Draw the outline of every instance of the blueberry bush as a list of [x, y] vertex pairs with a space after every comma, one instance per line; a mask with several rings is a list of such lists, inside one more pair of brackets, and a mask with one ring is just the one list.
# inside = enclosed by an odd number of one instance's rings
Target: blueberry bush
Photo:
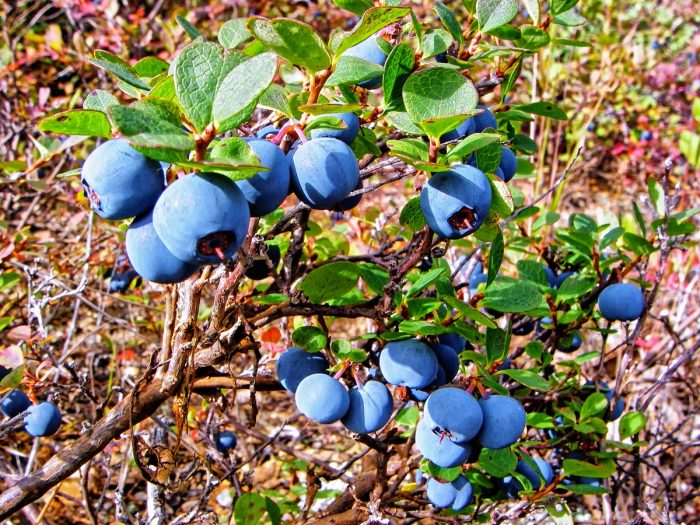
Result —
[[[257, 1], [231, 17], [210, 6], [173, 14], [169, 31], [179, 37], [118, 53], [106, 37], [81, 41], [85, 75], [100, 75], [100, 88], [78, 89], [63, 108], [39, 110], [31, 162], [2, 162], [10, 181], [36, 174], [35, 185], [61, 184], [66, 210], [52, 233], [83, 224], [68, 259], [51, 258], [51, 233], [40, 238], [25, 227], [38, 197], [11, 236], [3, 234], [1, 287], [9, 297], [0, 325], [8, 341], [0, 352], [1, 442], [17, 442], [18, 457], [0, 462], [9, 475], [0, 492], [0, 518], [37, 523], [63, 499], [75, 507], [70, 521], [145, 523], [434, 523], [459, 521], [573, 523], [592, 511], [598, 523], [676, 521], [698, 493], [671, 488], [700, 455], [683, 428], [685, 417], [699, 417], [694, 404], [672, 429], [653, 400], [666, 385], [679, 380], [692, 392], [698, 377], [678, 375], [698, 352], [697, 314], [683, 320], [655, 310], [685, 253], [693, 255], [684, 271], [697, 271], [696, 209], [689, 174], [698, 169], [698, 134], [691, 121], [677, 138], [677, 155], [649, 160], [648, 176], [636, 182], [637, 196], [616, 209], [580, 209], [568, 199], [594, 152], [611, 146], [595, 142], [605, 118], [593, 118], [612, 87], [609, 49], [621, 50], [625, 43], [611, 28], [610, 2], [479, 0], [421, 2], [338, 0], [319, 4], [316, 14]], [[665, 450], [683, 451], [683, 462], [668, 476], [661, 467]], [[602, 63], [589, 78], [578, 70], [578, 92], [564, 81], [589, 60]], [[128, 20], [136, 37], [154, 18], [136, 10]], [[111, 280], [99, 300], [89, 296], [97, 275]], [[84, 4], [72, 23], [82, 25], [96, 12]], [[654, 362], [667, 344], [675, 350], [673, 361]], [[640, 130], [638, 141], [655, 141], [652, 130]], [[77, 278], [73, 286], [55, 278], [66, 273]], [[669, 338], [649, 342], [660, 326]], [[583, 100], [599, 87], [594, 103]], [[49, 181], [37, 176], [52, 168]]]

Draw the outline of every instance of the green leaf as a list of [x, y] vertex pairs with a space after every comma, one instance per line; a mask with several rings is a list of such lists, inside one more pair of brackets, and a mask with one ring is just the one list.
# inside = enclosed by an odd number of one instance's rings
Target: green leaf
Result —
[[225, 49], [232, 49], [249, 40], [252, 36], [246, 26], [246, 18], [237, 18], [225, 22], [220, 29], [218, 35], [218, 41]]
[[388, 123], [402, 132], [409, 135], [425, 135], [425, 132], [420, 127], [416, 126], [406, 112], [393, 111], [385, 116]]
[[342, 85], [355, 85], [363, 81], [375, 78], [383, 73], [383, 68], [378, 65], [359, 58], [347, 56], [341, 56], [332, 75], [328, 79], [324, 85], [331, 87]]
[[504, 241], [502, 233], [499, 228], [499, 230], [496, 237], [491, 245], [488, 263], [488, 270], [487, 287], [490, 286], [497, 276], [503, 260], [504, 254]]
[[389, 281], [389, 272], [383, 268], [377, 265], [368, 263], [365, 263], [360, 266], [360, 276], [362, 279], [373, 292], [379, 295], [384, 295], [384, 287]]
[[211, 121], [213, 100], [216, 90], [221, 78], [224, 61], [223, 48], [218, 44], [197, 40], [179, 52], [174, 65], [174, 79], [176, 94], [185, 115], [200, 134]]
[[609, 246], [617, 241], [624, 233], [624, 228], [620, 227], [614, 227], [607, 232], [603, 237], [600, 242], [600, 248], [601, 250]]
[[552, 0], [550, 8], [552, 15], [557, 15], [564, 12], [569, 10], [575, 6], [578, 0]]
[[313, 326], [302, 326], [294, 331], [292, 335], [292, 342], [298, 346], [309, 352], [317, 352], [325, 348], [327, 341], [327, 337], [321, 329]]
[[483, 448], [480, 453], [478, 462], [480, 467], [489, 474], [498, 478], [506, 477], [514, 471], [517, 464], [517, 457], [510, 449], [506, 448], [493, 450], [487, 448]]
[[447, 272], [447, 268], [436, 268], [422, 274], [406, 293], [406, 297], [411, 297], [419, 293], [439, 279], [444, 274]]
[[503, 359], [508, 355], [508, 350], [506, 333], [500, 328], [497, 327], [492, 329], [487, 328], [486, 333], [486, 352], [489, 364]]
[[558, 15], [553, 18], [553, 23], [557, 24], [571, 27], [583, 25], [588, 21], [578, 13], [572, 9]]
[[356, 15], [361, 16], [366, 10], [370, 9], [373, 5], [370, 0], [333, 0], [334, 4], [341, 8], [349, 11]]
[[405, 408], [401, 409], [397, 415], [394, 420], [399, 425], [409, 428], [414, 428], [418, 423], [420, 416], [420, 412], [417, 406], [412, 406]]
[[563, 484], [558, 486], [558, 487], [576, 494], [585, 495], [599, 495], [606, 494], [611, 492], [610, 490], [604, 487], [597, 486], [593, 486], [586, 484], [571, 484], [563, 485]]
[[89, 58], [85, 60], [100, 68], [114, 75], [121, 80], [132, 86], [146, 91], [150, 90], [150, 86], [145, 81], [141, 80], [133, 67], [118, 57], [105, 51], [99, 50], [94, 52], [94, 58]]
[[245, 493], [236, 501], [234, 509], [234, 519], [236, 525], [257, 525], [263, 522], [263, 517], [267, 512], [267, 506], [266, 499], [261, 495], [253, 493]]
[[570, 276], [562, 283], [557, 291], [557, 301], [566, 301], [572, 299], [578, 299], [587, 293], [592, 289], [596, 282], [594, 278], [588, 278], [578, 275]]
[[439, 335], [450, 331], [446, 327], [432, 322], [419, 320], [409, 320], [403, 321], [399, 324], [399, 330], [402, 332], [414, 335], [429, 336]]
[[658, 249], [645, 238], [629, 232], [625, 232], [623, 235], [623, 242], [625, 247], [633, 252], [637, 255], [648, 255], [656, 251]]
[[688, 130], [683, 130], [680, 135], [679, 148], [684, 157], [693, 168], [698, 169], [700, 168], [700, 135]]
[[620, 438], [623, 440], [640, 432], [644, 427], [646, 423], [646, 418], [642, 413], [635, 411], [631, 411], [622, 416], [619, 426], [620, 432]]
[[110, 93], [106, 91], [98, 89], [95, 89], [86, 96], [83, 105], [83, 109], [88, 110], [95, 110], [105, 112], [109, 106], [116, 105], [118, 104], [118, 100]]
[[3, 291], [13, 287], [20, 281], [20, 275], [15, 272], [8, 272], [4, 271], [0, 273], [0, 291]]
[[337, 298], [347, 293], [355, 288], [360, 274], [360, 267], [356, 264], [345, 261], [341, 261], [323, 265], [311, 271], [302, 281], [300, 287], [301, 291], [314, 303], [319, 303]]
[[533, 103], [515, 106], [515, 108], [525, 112], [564, 121], [568, 119], [566, 113], [554, 104], [547, 102], [541, 101]]
[[519, 47], [531, 50], [536, 50], [546, 46], [550, 43], [550, 35], [545, 31], [537, 27], [527, 25], [520, 28], [521, 32], [520, 37], [515, 42]]
[[545, 286], [547, 284], [546, 275], [541, 263], [528, 259], [521, 259], [517, 263], [518, 274], [520, 278], [533, 282], [539, 285]]
[[590, 48], [594, 46], [591, 43], [579, 40], [558, 38], [556, 39], [552, 39], [551, 42], [554, 45], [566, 46], [583, 48], [585, 47]]
[[223, 132], [235, 128], [249, 118], [255, 108], [256, 102], [272, 82], [276, 74], [277, 66], [277, 59], [273, 53], [264, 53], [253, 57], [232, 69], [220, 83], [218, 87], [213, 101], [212, 112], [212, 119], [218, 131]]
[[356, 363], [363, 362], [367, 357], [367, 353], [361, 349], [353, 348], [350, 342], [344, 339], [334, 339], [331, 344], [331, 351], [341, 360], [349, 359], [351, 361]]
[[490, 30], [509, 23], [517, 14], [518, 8], [516, 0], [476, 0], [476, 16], [481, 31], [486, 32]]
[[[400, 43], [390, 53], [384, 66], [383, 89], [384, 100], [386, 107], [385, 111], [387, 112], [399, 109], [404, 109], [402, 94], [403, 87], [413, 70], [415, 57], [413, 49], [408, 45], [404, 43]], [[338, 64], [342, 63], [343, 58], [342, 56]]]
[[584, 419], [601, 414], [608, 408], [608, 401], [604, 394], [597, 392], [595, 392], [587, 397], [581, 409], [581, 418]]
[[476, 160], [478, 168], [485, 173], [494, 174], [499, 167], [502, 154], [502, 149], [500, 143], [493, 142], [476, 151]]
[[409, 157], [415, 159], [427, 159], [428, 157], [429, 148], [427, 143], [418, 139], [405, 138], [398, 140], [388, 140], [387, 145], [390, 149], [390, 155], [395, 156]]
[[[403, 99], [408, 114], [415, 123], [454, 119], [458, 116], [471, 113], [476, 107], [478, 97], [476, 89], [470, 80], [461, 75], [458, 71], [441, 67], [431, 67], [413, 74], [407, 79], [403, 89]], [[439, 130], [430, 130], [432, 136], [437, 137], [443, 133]]]
[[460, 300], [455, 297], [445, 295], [440, 298], [449, 306], [455, 309], [463, 316], [489, 328], [493, 328], [497, 327], [496, 323], [487, 315], [483, 313], [479, 310]]
[[268, 19], [261, 17], [250, 17], [247, 23], [248, 30], [259, 40], [293, 65], [298, 65], [311, 72], [317, 72], [329, 68], [331, 64], [331, 57], [323, 40], [313, 28], [307, 24], [294, 20], [283, 18]]
[[500, 137], [498, 134], [488, 133], [477, 133], [470, 135], [456, 145], [447, 155], [449, 160], [463, 159], [475, 151], [497, 142], [500, 144]]
[[41, 131], [45, 132], [68, 135], [94, 136], [108, 138], [112, 138], [110, 123], [105, 113], [100, 110], [84, 109], [86, 110], [71, 110], [55, 114], [45, 118], [40, 121], [38, 126]]
[[571, 459], [564, 459], [563, 462], [564, 471], [566, 475], [596, 478], [606, 478], [611, 476], [615, 471], [615, 465], [613, 461], [609, 460], [601, 460], [600, 465], [594, 465], [587, 462]]
[[371, 8], [364, 13], [360, 21], [351, 32], [340, 41], [334, 52], [334, 60], [337, 60], [345, 51], [367, 39], [381, 29], [403, 18], [411, 12], [411, 8], [397, 7], [385, 7], [379, 7]]
[[462, 33], [462, 29], [453, 12], [440, 1], [435, 1], [435, 10], [439, 17], [442, 23], [454, 39], [459, 43], [460, 47], [464, 44]]
[[434, 29], [426, 32], [422, 37], [421, 46], [423, 50], [423, 59], [427, 59], [439, 54], [447, 51], [452, 44], [453, 40], [452, 36], [446, 30], [440, 29]]
[[549, 390], [551, 387], [550, 383], [544, 378], [536, 373], [529, 370], [515, 369], [501, 370], [495, 375], [506, 375], [521, 384], [531, 389], [545, 392]]
[[539, 0], [523, 0], [526, 9], [530, 17], [535, 24], [537, 24], [539, 20], [540, 14], [539, 4]]
[[134, 69], [139, 76], [145, 78], [153, 78], [163, 73], [167, 73], [169, 69], [169, 64], [162, 60], [152, 56], [148, 56], [140, 60], [133, 65]]
[[293, 112], [288, 102], [285, 89], [281, 86], [277, 84], [271, 84], [262, 94], [258, 101], [259, 106], [279, 112], [291, 117]]
[[512, 196], [510, 192], [510, 188], [505, 181], [501, 180], [498, 176], [488, 173], [487, 176], [489, 179], [492, 190], [492, 198], [491, 209], [493, 210], [501, 216], [506, 217], [510, 216], [514, 210], [514, 205]]
[[190, 38], [190, 39], [195, 40], [203, 35], [201, 33], [192, 23], [190, 23], [187, 19], [180, 15], [177, 15], [176, 18], [177, 23], [182, 27]]
[[426, 221], [421, 208], [419, 197], [414, 197], [408, 201], [402, 210], [399, 219], [400, 224], [407, 227], [413, 231], [418, 231], [424, 228], [426, 224]]
[[486, 289], [484, 299], [481, 301], [483, 305], [501, 312], [525, 312], [537, 308], [544, 299], [537, 286], [533, 283], [526, 281], [507, 279], [497, 279], [493, 284]]

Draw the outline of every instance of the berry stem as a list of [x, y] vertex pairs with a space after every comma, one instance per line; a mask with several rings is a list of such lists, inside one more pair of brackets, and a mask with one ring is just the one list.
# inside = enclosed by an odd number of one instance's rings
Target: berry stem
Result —
[[341, 367], [336, 374], [333, 375], [334, 379], [339, 380], [344, 374], [351, 365], [351, 361], [347, 358], [346, 358]]

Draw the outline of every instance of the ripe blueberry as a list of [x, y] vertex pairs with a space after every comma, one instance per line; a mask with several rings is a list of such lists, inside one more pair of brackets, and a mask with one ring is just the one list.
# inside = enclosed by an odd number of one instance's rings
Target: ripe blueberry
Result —
[[387, 381], [394, 385], [412, 388], [420, 388], [428, 386], [437, 377], [438, 364], [437, 357], [428, 345], [416, 339], [389, 342], [380, 353], [379, 363], [382, 374]]
[[290, 162], [292, 186], [298, 198], [314, 209], [331, 209], [346, 198], [348, 194], [357, 187], [359, 180], [359, 169], [357, 160], [353, 152], [348, 145], [337, 139], [325, 137], [302, 143], [291, 156]]
[[453, 166], [451, 170], [437, 173], [432, 176], [422, 190], [420, 196], [420, 205], [427, 222], [431, 229], [440, 236], [450, 239], [462, 238], [474, 232], [483, 224], [490, 210], [492, 193], [490, 184], [487, 177], [479, 169], [464, 164]]
[[382, 428], [390, 419], [393, 409], [393, 398], [385, 385], [377, 381], [369, 381], [363, 385], [354, 387], [349, 391], [349, 409], [341, 420], [344, 426], [354, 433], [365, 434], [374, 432]]
[[114, 139], [106, 142], [95, 149], [86, 159], [82, 168], [82, 184], [91, 207], [99, 216], [111, 220], [119, 220], [136, 216], [152, 208], [164, 188], [164, 178], [160, 163], [146, 157], [134, 149], [124, 139]]
[[215, 439], [215, 446], [219, 452], [225, 452], [236, 447], [237, 439], [234, 433], [230, 431], [222, 431], [217, 433]]
[[222, 175], [211, 173], [193, 173], [177, 180], [166, 189], [156, 203], [153, 213], [153, 224], [158, 235], [168, 250], [179, 259], [194, 264], [216, 263], [234, 257], [246, 235], [250, 216], [248, 203], [240, 189], [229, 179]]
[[480, 431], [483, 420], [483, 415], [479, 404], [471, 394], [459, 388], [451, 387], [445, 387], [433, 392], [426, 401], [424, 409], [424, 422], [432, 432], [443, 434], [452, 441], [459, 444], [463, 444], [475, 437]]
[[276, 371], [278, 379], [284, 388], [293, 393], [296, 392], [298, 386], [301, 381], [308, 376], [314, 374], [323, 373], [330, 367], [325, 357], [319, 353], [309, 353], [298, 347], [290, 347], [281, 354], [276, 363]]
[[526, 418], [525, 410], [519, 401], [511, 397], [499, 395], [491, 395], [478, 401], [483, 413], [483, 423], [477, 439], [481, 445], [490, 449], [499, 449], [507, 447], [515, 443], [519, 438], [525, 428]]
[[246, 141], [260, 160], [260, 165], [270, 169], [266, 171], [260, 171], [250, 178], [234, 182], [243, 193], [250, 206], [250, 215], [256, 217], [261, 217], [277, 209], [289, 193], [290, 181], [289, 165], [287, 159], [281, 149], [271, 141], [254, 139]]
[[645, 305], [644, 295], [640, 287], [636, 285], [627, 283], [616, 283], [605, 288], [601, 293], [598, 299], [598, 306], [604, 318], [610, 321], [631, 321], [637, 319], [642, 315]]
[[196, 271], [199, 266], [181, 260], [176, 257], [168, 250], [159, 237], [153, 225], [153, 215], [151, 211], [133, 220], [126, 234], [126, 246], [127, 254], [131, 263], [138, 274], [145, 279], [159, 283], [175, 283], [184, 281]]
[[28, 396], [21, 390], [14, 389], [9, 392], [2, 400], [0, 403], [0, 409], [5, 416], [12, 418], [26, 410], [31, 406], [31, 402]]
[[61, 412], [52, 402], [43, 402], [39, 404], [29, 407], [29, 414], [24, 417], [24, 428], [26, 432], [32, 436], [37, 437], [49, 436], [55, 433], [61, 425]]
[[340, 113], [330, 114], [326, 116], [336, 117], [340, 119], [345, 123], [346, 127], [342, 129], [329, 129], [317, 128], [311, 130], [310, 135], [312, 139], [316, 139], [324, 137], [328, 137], [337, 139], [349, 144], [355, 139], [359, 131], [360, 125], [358, 117], [353, 113], [350, 112], [346, 113]]
[[295, 400], [298, 410], [308, 418], [321, 423], [331, 423], [339, 420], [347, 413], [350, 403], [350, 397], [344, 386], [337, 380], [326, 374], [318, 373], [307, 376], [300, 382], [295, 394]]

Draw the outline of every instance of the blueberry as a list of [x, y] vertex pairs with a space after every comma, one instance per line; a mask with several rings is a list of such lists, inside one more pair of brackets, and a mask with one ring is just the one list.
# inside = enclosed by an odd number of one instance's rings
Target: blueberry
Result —
[[483, 105], [478, 105], [477, 108], [485, 110], [483, 112], [473, 117], [475, 122], [475, 132], [479, 133], [488, 128], [497, 128], [497, 122], [495, 117], [493, 113], [490, 109]]
[[462, 138], [474, 133], [475, 129], [475, 123], [473, 118], [469, 117], [453, 130], [446, 133], [440, 137], [440, 142], [443, 143], [453, 140]]
[[471, 485], [464, 476], [459, 475], [454, 481], [445, 483], [440, 482], [434, 478], [429, 479], [426, 488], [426, 494], [429, 500], [435, 507], [440, 508], [450, 507], [455, 511], [460, 511], [471, 502], [473, 495], [473, 490]]
[[230, 431], [222, 431], [217, 433], [215, 439], [215, 443], [216, 447], [219, 452], [225, 452], [236, 447], [237, 439], [234, 433]]
[[437, 357], [428, 345], [416, 339], [389, 342], [380, 353], [379, 365], [383, 376], [390, 384], [412, 388], [420, 388], [428, 386], [437, 377], [438, 364]]
[[484, 273], [471, 273], [469, 280], [469, 288], [470, 296], [473, 296], [478, 293], [479, 285], [483, 283], [487, 283], [488, 279], [488, 274]]
[[[339, 212], [349, 211], [357, 206], [361, 200], [363, 194], [359, 194], [351, 197], [347, 197], [338, 203], [333, 207], [333, 210]], [[363, 188], [363, 183], [361, 178], [353, 191], [358, 190]]]
[[359, 180], [359, 169], [357, 160], [353, 152], [348, 145], [337, 139], [324, 137], [301, 144], [292, 155], [290, 160], [292, 183], [295, 193], [299, 199], [314, 209], [331, 209], [346, 198], [348, 194], [357, 187]]
[[441, 63], [448, 63], [447, 54], [448, 53], [444, 52], [436, 55], [435, 55], [434, 59], [435, 57], [436, 62]]
[[9, 418], [12, 418], [26, 410], [32, 405], [28, 396], [21, 390], [14, 389], [9, 392], [2, 400], [0, 403], [0, 409], [5, 416]]
[[558, 349], [564, 352], [570, 353], [574, 352], [580, 348], [582, 344], [582, 340], [579, 333], [576, 332], [559, 340], [558, 345]]
[[594, 132], [596, 129], [596, 125], [593, 123], [589, 123], [586, 128], [588, 132]]
[[457, 444], [453, 442], [445, 435], [433, 432], [423, 419], [416, 426], [415, 444], [422, 455], [436, 465], [443, 468], [450, 468], [458, 466], [466, 462], [469, 458], [471, 454], [471, 446], [468, 444]]
[[29, 414], [24, 417], [24, 428], [26, 432], [32, 436], [37, 437], [49, 436], [55, 433], [61, 425], [61, 412], [52, 402], [43, 402], [39, 404], [29, 407]]
[[153, 219], [152, 212], [151, 211], [133, 220], [126, 234], [126, 248], [129, 259], [137, 273], [145, 279], [159, 283], [175, 283], [184, 281], [198, 269], [198, 265], [183, 261], [174, 256], [166, 247], [157, 234], [153, 225]]
[[438, 365], [438, 369], [437, 374], [435, 379], [428, 387], [420, 388], [413, 388], [409, 389], [412, 398], [417, 401], [424, 402], [429, 396], [431, 391], [434, 390], [447, 383], [446, 378], [445, 372], [442, 366]]
[[341, 421], [350, 431], [362, 434], [374, 432], [380, 429], [389, 421], [394, 407], [392, 396], [385, 385], [377, 381], [368, 381], [364, 385], [353, 387], [349, 392], [349, 408]]
[[290, 180], [289, 164], [282, 150], [271, 141], [254, 139], [246, 141], [260, 160], [260, 165], [270, 169], [266, 171], [260, 171], [250, 178], [234, 182], [243, 193], [250, 206], [250, 215], [254, 217], [261, 217], [277, 209], [287, 196], [289, 192]]
[[534, 319], [526, 318], [520, 318], [518, 321], [513, 323], [512, 332], [515, 335], [522, 336], [527, 335], [533, 332], [537, 323]]
[[278, 379], [284, 388], [292, 393], [296, 392], [298, 386], [303, 379], [313, 374], [323, 373], [330, 367], [325, 357], [319, 353], [309, 353], [298, 347], [290, 347], [281, 354], [276, 363], [276, 371]]
[[543, 268], [545, 273], [547, 283], [550, 288], [556, 288], [556, 276], [553, 270], [547, 266], [543, 264]]
[[488, 449], [499, 449], [508, 447], [517, 441], [525, 428], [526, 418], [525, 410], [519, 401], [511, 397], [499, 395], [491, 395], [478, 401], [483, 413], [483, 424], [477, 437], [480, 444]]
[[[377, 35], [374, 35], [344, 52], [343, 56], [353, 57], [361, 59], [378, 65], [383, 66], [387, 58], [387, 56], [377, 43]], [[374, 89], [380, 87], [382, 82], [382, 75], [359, 83], [358, 86], [368, 89]]]
[[598, 306], [604, 318], [610, 321], [629, 321], [637, 319], [642, 315], [645, 305], [644, 295], [640, 287], [636, 285], [627, 283], [616, 283], [605, 288], [601, 293], [598, 299]]
[[[245, 276], [253, 280], [259, 280], [267, 277], [271, 274], [266, 258], [254, 258], [251, 264], [245, 272]], [[280, 249], [277, 245], [267, 244], [267, 258], [269, 258], [272, 265], [275, 269], [277, 267], [280, 261], [281, 257]]]
[[455, 349], [450, 346], [437, 343], [430, 346], [437, 358], [439, 366], [443, 369], [445, 378], [442, 384], [449, 383], [455, 378], [459, 371], [459, 358]]
[[317, 139], [323, 137], [328, 137], [340, 140], [350, 145], [359, 132], [360, 125], [358, 117], [353, 113], [349, 112], [347, 113], [338, 113], [326, 115], [339, 118], [345, 123], [346, 127], [340, 130], [317, 128], [311, 130], [310, 135], [312, 139]]
[[159, 237], [170, 252], [181, 260], [195, 264], [217, 263], [235, 256], [247, 233], [250, 216], [248, 203], [238, 186], [225, 176], [213, 173], [193, 173], [177, 180], [166, 189], [156, 203], [153, 213], [153, 224]]
[[458, 354], [467, 349], [467, 346], [471, 347], [464, 338], [455, 333], [446, 333], [438, 336], [438, 342], [443, 345], [449, 346]]
[[491, 187], [487, 177], [476, 168], [464, 164], [453, 166], [451, 170], [434, 174], [423, 188], [420, 195], [420, 205], [427, 222], [431, 229], [440, 236], [450, 239], [462, 238], [476, 231], [486, 219], [491, 205]]
[[318, 373], [307, 376], [300, 382], [295, 394], [295, 401], [298, 410], [308, 418], [323, 424], [331, 423], [339, 420], [347, 413], [350, 403], [350, 397], [344, 386], [337, 380], [326, 374]]
[[502, 154], [499, 166], [502, 171], [503, 175], [503, 180], [508, 183], [513, 177], [517, 170], [517, 159], [513, 151], [505, 146], [501, 146]]
[[279, 129], [274, 125], [268, 125], [255, 132], [255, 136], [259, 139], [264, 140], [272, 136], [276, 137], [279, 131]]
[[433, 392], [426, 401], [424, 409], [424, 422], [434, 433], [445, 433], [450, 440], [459, 444], [463, 444], [475, 437], [480, 431], [483, 420], [483, 415], [479, 404], [471, 394], [459, 388], [451, 387], [446, 387]]
[[650, 131], [646, 130], [641, 133], [640, 138], [643, 141], [648, 141], [652, 139], [653, 138], [653, 134]]
[[164, 188], [164, 176], [159, 162], [146, 157], [134, 149], [124, 139], [114, 139], [106, 142], [95, 149], [86, 159], [82, 168], [82, 183], [91, 207], [100, 217], [111, 220], [120, 220], [136, 216], [152, 208]]

